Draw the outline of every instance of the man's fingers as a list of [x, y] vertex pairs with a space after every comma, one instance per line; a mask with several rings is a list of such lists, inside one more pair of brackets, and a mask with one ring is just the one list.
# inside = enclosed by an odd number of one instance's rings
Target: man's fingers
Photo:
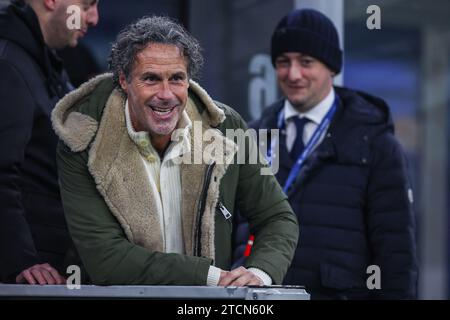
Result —
[[247, 269], [243, 267], [238, 268], [233, 270], [224, 275], [220, 280], [218, 285], [221, 286], [239, 286], [237, 287], [252, 285], [262, 285], [263, 283], [261, 279], [252, 272]]
[[56, 274], [58, 274], [57, 278], [54, 279], [57, 279], [57, 283], [58, 285], [62, 285], [66, 284], [66, 278], [62, 276], [58, 273]]
[[38, 269], [45, 280], [46, 282], [46, 284], [52, 285], [56, 284], [56, 282], [57, 280], [53, 278], [52, 274], [50, 272], [43, 268]]
[[255, 275], [255, 279], [254, 277], [248, 284], [249, 285], [259, 286], [263, 286], [264, 284], [264, 282], [259, 277]]
[[21, 273], [17, 275], [15, 279], [16, 283], [16, 284], [20, 284], [24, 282], [25, 279], [24, 278], [22, 274], [23, 273]]
[[60, 285], [61, 284], [65, 284], [66, 280], [66, 279], [59, 274], [58, 271], [50, 266], [49, 267], [45, 269], [50, 273], [55, 280], [56, 284]]
[[221, 277], [220, 282], [219, 280], [218, 286], [229, 286], [238, 276], [239, 278], [239, 274], [233, 273], [230, 271], [223, 277]]
[[65, 284], [65, 278], [60, 275], [57, 270], [47, 263], [44, 264], [37, 264], [29, 268], [22, 271], [16, 278], [16, 283], [28, 283], [34, 285], [38, 283], [41, 285], [50, 284], [50, 285], [59, 284]]
[[219, 281], [218, 286], [228, 286], [230, 285], [233, 280], [234, 282], [235, 277], [233, 277], [228, 274], [228, 275], [223, 278]]
[[247, 271], [247, 269], [243, 267], [239, 267], [239, 268], [233, 270], [229, 272], [222, 278], [220, 280], [218, 285], [221, 286], [227, 286], [231, 285], [231, 283], [242, 275]]
[[32, 274], [30, 270], [31, 269], [26, 269], [21, 273], [25, 281], [30, 284], [35, 285], [37, 282], [33, 275]]
[[47, 283], [45, 279], [41, 273], [39, 269], [35, 268], [32, 268], [30, 271], [33, 276], [37, 281], [40, 285], [45, 285]]
[[55, 270], [52, 266], [47, 263], [43, 264], [37, 266], [41, 268], [42, 268], [48, 271], [48, 272], [52, 272], [50, 271]]
[[41, 266], [50, 273], [55, 281], [56, 284], [65, 284], [66, 280], [63, 276], [61, 276], [57, 270], [47, 263], [43, 264]]
[[248, 274], [246, 274], [240, 277], [231, 283], [231, 286], [239, 286], [237, 287], [254, 285], [256, 286], [260, 286], [263, 284], [261, 279], [250, 271], [248, 271]]
[[58, 285], [62, 285], [66, 284], [66, 278], [60, 275], [59, 274], [58, 272], [57, 282]]
[[242, 286], [249, 285], [252, 280], [254, 281], [255, 279], [254, 280], [255, 275], [249, 271], [247, 271], [247, 272], [236, 279], [229, 285], [234, 286], [238, 286], [238, 287]]

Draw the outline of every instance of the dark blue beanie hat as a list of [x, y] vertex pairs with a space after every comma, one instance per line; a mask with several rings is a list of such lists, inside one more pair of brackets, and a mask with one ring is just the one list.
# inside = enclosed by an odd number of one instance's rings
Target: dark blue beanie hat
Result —
[[342, 70], [342, 50], [340, 49], [338, 33], [332, 21], [323, 14], [318, 11], [310, 9], [293, 10], [279, 22], [272, 36], [271, 43], [271, 52], [272, 62], [275, 67], [275, 59], [281, 54], [287, 52], [299, 52], [313, 57], [321, 61], [337, 74]]

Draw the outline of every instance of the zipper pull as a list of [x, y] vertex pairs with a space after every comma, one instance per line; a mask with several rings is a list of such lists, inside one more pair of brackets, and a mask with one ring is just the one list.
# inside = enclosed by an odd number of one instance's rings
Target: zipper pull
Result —
[[222, 213], [224, 216], [227, 221], [232, 215], [223, 204], [219, 202], [219, 209]]

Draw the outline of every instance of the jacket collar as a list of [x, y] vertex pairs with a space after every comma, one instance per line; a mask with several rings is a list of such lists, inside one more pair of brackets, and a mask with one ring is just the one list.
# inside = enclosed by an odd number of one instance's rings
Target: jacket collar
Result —
[[[112, 73], [106, 73], [96, 77], [81, 85], [78, 89], [71, 92], [57, 103], [52, 113], [52, 125], [59, 138], [74, 152], [84, 151], [89, 145], [96, 134], [98, 129], [98, 125], [102, 115], [104, 108], [107, 104], [107, 100], [114, 96], [118, 97], [121, 93], [113, 88]], [[193, 107], [191, 113], [197, 111], [201, 116], [196, 119], [205, 122], [207, 126], [215, 128], [225, 120], [225, 113], [212, 99], [202, 87], [191, 79], [189, 89], [189, 98], [194, 100]], [[80, 108], [81, 105], [86, 103], [87, 99], [87, 107]]]

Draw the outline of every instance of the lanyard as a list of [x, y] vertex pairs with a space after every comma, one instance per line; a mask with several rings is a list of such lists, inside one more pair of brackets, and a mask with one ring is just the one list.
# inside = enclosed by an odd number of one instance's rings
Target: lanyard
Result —
[[[334, 103], [321, 122], [319, 126], [318, 126], [302, 152], [298, 157], [293, 167], [290, 172], [285, 184], [282, 190], [286, 193], [298, 175], [305, 161], [310, 154], [324, 132], [328, 127], [337, 108], [337, 99], [335, 99]], [[273, 150], [275, 150], [276, 143], [278, 142], [277, 139], [272, 139], [271, 145], [267, 153], [267, 159], [270, 165], [272, 164]], [[284, 111], [282, 110], [279, 114], [278, 119], [277, 126], [280, 130], [284, 128]]]

